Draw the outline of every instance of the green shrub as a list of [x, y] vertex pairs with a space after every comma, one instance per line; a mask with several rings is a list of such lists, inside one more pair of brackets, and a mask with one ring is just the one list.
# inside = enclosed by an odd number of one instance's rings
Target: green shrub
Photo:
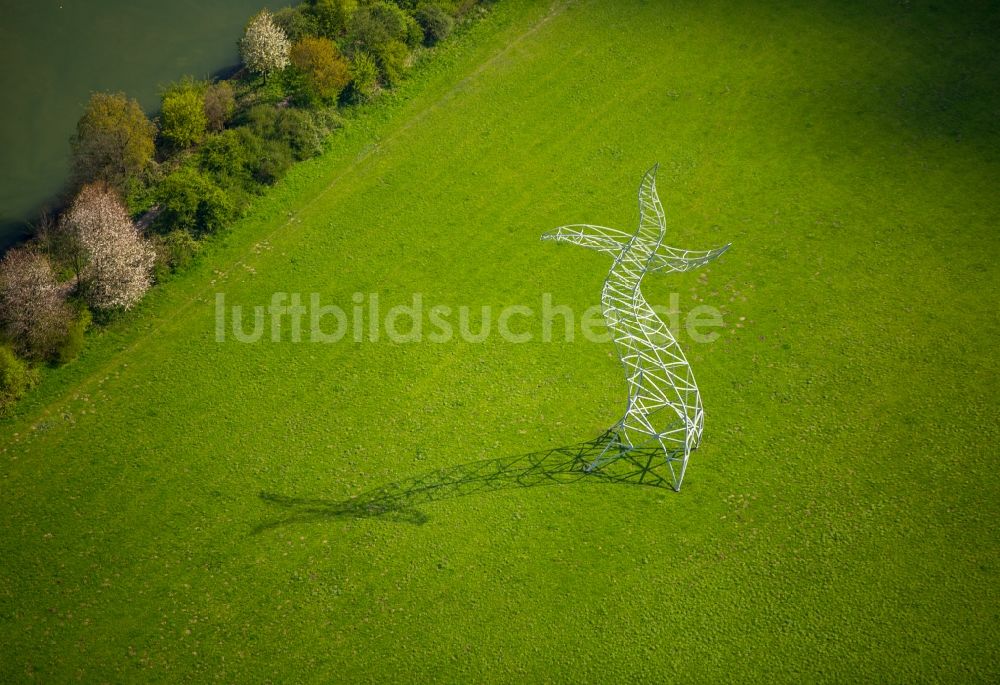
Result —
[[351, 91], [352, 99], [357, 102], [364, 102], [373, 98], [378, 89], [378, 66], [371, 55], [364, 51], [354, 54], [351, 64]]
[[28, 367], [26, 363], [17, 357], [9, 347], [0, 345], [0, 415], [8, 414], [13, 404], [25, 394], [37, 382], [38, 376], [36, 371]]
[[361, 50], [375, 52], [391, 41], [405, 41], [407, 30], [407, 14], [394, 4], [378, 0], [360, 7], [350, 18], [347, 35], [347, 43], [351, 53]]
[[317, 126], [324, 130], [326, 136], [344, 125], [344, 120], [339, 113], [335, 106], [311, 110], [311, 114], [315, 121]]
[[308, 159], [321, 153], [327, 132], [321, 129], [308, 111], [290, 108], [281, 112], [276, 122], [275, 131], [275, 138], [286, 143], [291, 150], [296, 160]]
[[265, 80], [259, 76], [251, 82], [252, 90], [252, 94], [251, 101], [258, 104], [268, 104], [272, 105], [283, 102], [286, 98], [288, 94], [288, 78], [287, 70], [282, 70], [284, 71], [272, 74], [271, 77]]
[[329, 102], [335, 101], [350, 79], [349, 64], [341, 55], [335, 43], [327, 38], [306, 37], [293, 45], [290, 54], [290, 59], [295, 68], [294, 73], [299, 77], [298, 92], [306, 103]]
[[258, 182], [265, 184], [273, 184], [283, 176], [294, 161], [292, 151], [285, 142], [271, 139], [262, 139], [256, 165], [253, 171], [254, 177]]
[[356, 0], [313, 0], [308, 10], [308, 14], [312, 16], [317, 29], [317, 34], [332, 39], [337, 39], [345, 34], [351, 17], [355, 12], [357, 5]]
[[437, 5], [430, 4], [419, 7], [415, 14], [415, 18], [423, 30], [423, 41], [425, 45], [432, 46], [444, 39], [451, 33], [454, 23], [453, 19], [444, 9]]
[[423, 44], [424, 40], [424, 31], [422, 27], [413, 16], [406, 14], [406, 28], [404, 41], [408, 48], [412, 50]]
[[248, 109], [240, 119], [240, 123], [250, 129], [253, 133], [262, 138], [273, 137], [273, 133], [279, 113], [279, 109], [273, 105], [263, 104], [258, 104]]
[[66, 334], [55, 353], [55, 363], [62, 365], [74, 360], [81, 354], [85, 343], [85, 334], [92, 321], [92, 315], [89, 309], [81, 303], [76, 309], [76, 315], [67, 328]]
[[204, 96], [204, 106], [208, 129], [212, 131], [221, 131], [232, 116], [235, 109], [235, 95], [233, 86], [229, 81], [223, 80], [211, 84], [206, 88]]
[[269, 185], [281, 178], [294, 161], [293, 153], [287, 141], [275, 139], [275, 124], [277, 120], [277, 108], [261, 105], [250, 110], [244, 120], [244, 125], [235, 130], [247, 155], [247, 170], [254, 183]]
[[396, 4], [385, 0], [377, 0], [365, 5], [363, 9], [367, 12], [374, 21], [382, 25], [388, 33], [391, 39], [400, 40], [405, 37], [408, 14]]
[[231, 198], [208, 176], [192, 166], [183, 166], [167, 176], [160, 185], [158, 191], [160, 213], [156, 221], [158, 229], [165, 234], [175, 230], [183, 230], [195, 235], [215, 233], [224, 228], [236, 216], [236, 208]]
[[316, 15], [311, 8], [303, 4], [293, 7], [285, 7], [275, 12], [272, 17], [275, 24], [280, 27], [291, 42], [296, 42], [307, 36], [315, 36], [320, 34], [319, 22]]
[[182, 230], [174, 230], [164, 235], [157, 235], [152, 238], [153, 246], [156, 253], [156, 262], [154, 268], [154, 275], [158, 281], [165, 279], [169, 274], [181, 272], [189, 267], [194, 261], [200, 249], [200, 244], [189, 232]]
[[156, 186], [159, 181], [161, 174], [158, 166], [151, 166], [148, 171], [138, 176], [127, 179], [122, 190], [122, 197], [131, 216], [139, 216], [152, 208], [156, 201]]
[[[253, 154], [272, 156], [274, 162], [282, 162], [282, 156], [275, 145], [285, 147], [290, 158], [304, 159], [317, 155], [322, 151], [325, 139], [331, 130], [338, 125], [340, 120], [325, 113], [317, 113], [297, 108], [278, 108], [259, 104], [247, 111], [244, 120], [246, 127], [262, 140], [262, 147]], [[280, 174], [282, 170], [280, 165], [274, 168]], [[267, 142], [273, 143], [268, 147]]]
[[230, 129], [208, 137], [198, 152], [199, 164], [202, 170], [206, 171], [222, 186], [233, 187], [231, 186], [247, 187], [251, 179], [249, 170], [252, 166], [246, 137], [240, 133], [239, 129]]
[[162, 94], [160, 123], [162, 136], [175, 148], [184, 149], [200, 142], [204, 137], [208, 124], [204, 85], [189, 79], [185, 79], [168, 87]]
[[395, 40], [392, 40], [382, 45], [378, 46], [374, 53], [375, 60], [378, 65], [381, 74], [386, 84], [390, 86], [396, 85], [401, 81], [406, 68], [407, 59], [409, 55], [409, 51], [405, 44]]
[[259, 192], [261, 185], [254, 177], [254, 171], [257, 163], [253, 158], [259, 143], [255, 135], [244, 127], [237, 127], [209, 136], [199, 149], [196, 161], [199, 169], [203, 172], [221, 189], [227, 194], [233, 207], [235, 217], [247, 205], [250, 195]]

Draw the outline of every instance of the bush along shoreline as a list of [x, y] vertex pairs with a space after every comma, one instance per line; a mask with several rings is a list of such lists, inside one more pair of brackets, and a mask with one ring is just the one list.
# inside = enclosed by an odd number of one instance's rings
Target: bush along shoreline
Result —
[[162, 89], [159, 115], [151, 120], [135, 100], [122, 93], [93, 93], [71, 139], [70, 202], [58, 213], [40, 216], [31, 239], [8, 250], [0, 261], [0, 417], [39, 380], [39, 366], [60, 366], [76, 358], [83, 349], [86, 331], [135, 306], [152, 285], [186, 269], [197, 257], [203, 242], [224, 231], [244, 213], [251, 199], [283, 176], [293, 163], [321, 154], [332, 133], [343, 124], [342, 108], [363, 106], [399, 83], [417, 58], [450, 35], [456, 26], [474, 20], [491, 0], [312, 0], [271, 13], [265, 8], [250, 18], [239, 42], [241, 68], [226, 80], [205, 81], [186, 77]]

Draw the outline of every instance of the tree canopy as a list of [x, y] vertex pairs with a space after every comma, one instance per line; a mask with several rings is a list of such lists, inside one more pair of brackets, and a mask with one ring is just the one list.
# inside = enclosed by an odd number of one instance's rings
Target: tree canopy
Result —
[[186, 79], [170, 86], [163, 92], [161, 108], [161, 132], [164, 138], [177, 148], [182, 149], [201, 142], [205, 135], [208, 123], [206, 111], [205, 90], [204, 86], [190, 79]]
[[156, 127], [147, 117], [136, 100], [127, 98], [123, 93], [93, 93], [83, 115], [78, 122], [76, 133], [71, 140], [74, 179], [77, 184], [101, 180], [122, 189], [128, 179], [139, 174], [146, 169], [154, 155]]
[[283, 30], [274, 22], [270, 12], [264, 9], [254, 16], [248, 24], [243, 38], [240, 43], [241, 58], [251, 72], [265, 76], [282, 70], [289, 64], [289, 41]]
[[305, 37], [292, 47], [290, 55], [291, 61], [301, 76], [304, 89], [309, 98], [327, 101], [334, 101], [350, 80], [350, 71], [348, 62], [342, 57], [335, 43], [327, 38]]
[[139, 301], [151, 285], [151, 273], [155, 257], [153, 251], [132, 222], [124, 206], [113, 190], [104, 184], [94, 183], [83, 187], [63, 217], [63, 229], [73, 234], [85, 254], [83, 273], [84, 293], [89, 303], [96, 309], [129, 309]]
[[0, 317], [5, 335], [15, 343], [19, 351], [28, 358], [37, 359], [47, 357], [56, 347], [65, 334], [72, 315], [65, 301], [65, 290], [58, 284], [48, 258], [42, 253], [27, 247], [18, 247], [8, 251], [0, 263]]

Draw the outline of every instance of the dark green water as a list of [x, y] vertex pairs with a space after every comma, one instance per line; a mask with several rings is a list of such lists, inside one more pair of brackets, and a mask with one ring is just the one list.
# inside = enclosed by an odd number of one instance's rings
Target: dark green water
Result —
[[123, 91], [139, 100], [149, 113], [157, 108], [159, 86], [184, 75], [207, 76], [238, 62], [236, 43], [249, 16], [262, 6], [277, 8], [289, 2], [259, 0], [0, 0], [0, 92], [3, 104], [0, 110], [0, 248], [15, 240], [25, 229], [25, 223], [62, 190], [68, 171], [69, 138], [91, 92], [100, 90]]

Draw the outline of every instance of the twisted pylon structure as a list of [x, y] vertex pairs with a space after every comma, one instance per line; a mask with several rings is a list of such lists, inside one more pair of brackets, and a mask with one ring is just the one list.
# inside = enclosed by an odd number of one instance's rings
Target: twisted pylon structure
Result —
[[575, 244], [614, 255], [614, 262], [602, 288], [602, 309], [626, 373], [628, 396], [625, 415], [600, 438], [605, 444], [586, 469], [591, 471], [634, 450], [660, 446], [670, 470], [674, 490], [680, 489], [691, 452], [699, 445], [703, 429], [704, 415], [701, 398], [691, 367], [676, 340], [645, 299], [640, 288], [643, 277], [650, 272], [687, 272], [708, 263], [724, 253], [730, 245], [707, 251], [682, 250], [663, 244], [666, 228], [664, 211], [656, 190], [657, 164], [645, 173], [638, 192], [640, 216], [638, 229], [633, 235], [611, 228], [584, 224], [563, 226], [543, 235], [541, 239]]

